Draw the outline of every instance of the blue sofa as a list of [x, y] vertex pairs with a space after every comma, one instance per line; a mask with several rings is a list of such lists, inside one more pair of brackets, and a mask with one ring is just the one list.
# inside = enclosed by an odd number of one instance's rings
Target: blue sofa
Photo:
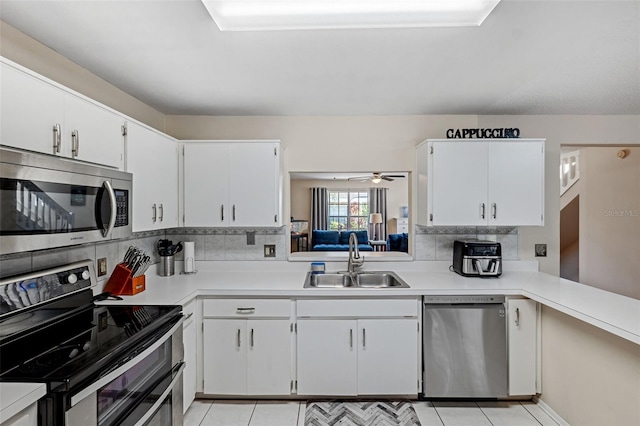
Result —
[[345, 231], [323, 230], [312, 230], [312, 251], [348, 251], [349, 236], [351, 233], [355, 233], [358, 240], [358, 249], [361, 251], [373, 251], [373, 247], [368, 244], [369, 239], [367, 230], [357, 231]]
[[386, 251], [395, 251], [408, 252], [408, 233], [402, 233], [400, 234], [389, 234], [387, 238], [387, 246]]

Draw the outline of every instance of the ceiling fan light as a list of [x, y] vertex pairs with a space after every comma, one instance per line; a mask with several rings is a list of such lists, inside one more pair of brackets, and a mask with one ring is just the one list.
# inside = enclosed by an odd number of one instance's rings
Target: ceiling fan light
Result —
[[374, 176], [371, 180], [372, 183], [376, 184], [380, 183], [382, 179], [381, 178], [378, 174], [377, 176]]

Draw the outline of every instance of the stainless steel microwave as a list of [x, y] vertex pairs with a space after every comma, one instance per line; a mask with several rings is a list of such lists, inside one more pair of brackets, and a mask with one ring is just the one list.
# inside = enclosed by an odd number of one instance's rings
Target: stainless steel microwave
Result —
[[29, 251], [130, 237], [132, 230], [131, 225], [132, 205], [132, 174], [52, 156], [21, 151], [1, 147], [0, 154], [0, 254]]

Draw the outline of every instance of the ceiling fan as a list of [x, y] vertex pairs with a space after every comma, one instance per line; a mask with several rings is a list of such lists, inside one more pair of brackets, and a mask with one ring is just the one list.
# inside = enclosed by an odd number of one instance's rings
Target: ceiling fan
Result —
[[394, 178], [404, 178], [406, 175], [394, 174], [385, 174], [378, 172], [372, 172], [372, 174], [368, 176], [364, 176], [352, 177], [348, 178], [349, 181], [364, 181], [371, 180], [371, 182], [376, 184], [381, 182], [383, 180], [390, 181], [394, 181]]

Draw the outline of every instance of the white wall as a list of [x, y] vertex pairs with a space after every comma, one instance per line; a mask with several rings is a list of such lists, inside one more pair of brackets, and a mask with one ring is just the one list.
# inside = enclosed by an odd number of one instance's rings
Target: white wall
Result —
[[640, 425], [640, 346], [557, 311], [544, 307], [542, 313], [542, 400], [550, 406], [566, 421], [573, 426], [625, 426]]
[[156, 110], [121, 90], [94, 74], [65, 58], [51, 49], [5, 23], [0, 20], [0, 55], [89, 97], [161, 131], [164, 131], [164, 115]]
[[598, 147], [580, 149], [580, 282], [589, 285], [638, 299], [640, 299], [640, 223], [640, 148], [627, 148], [628, 155], [623, 159], [616, 157], [620, 148]]

